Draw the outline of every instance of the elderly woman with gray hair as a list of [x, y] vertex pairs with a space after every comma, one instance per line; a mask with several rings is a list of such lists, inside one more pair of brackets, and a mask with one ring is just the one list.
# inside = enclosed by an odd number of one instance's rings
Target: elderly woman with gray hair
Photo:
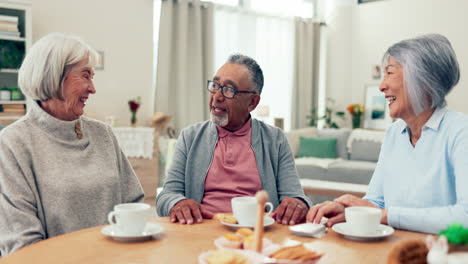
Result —
[[380, 86], [380, 90], [388, 100], [391, 117], [400, 119], [388, 129], [382, 146], [378, 163], [367, 192], [363, 199], [350, 195], [341, 196], [332, 202], [328, 201], [311, 208], [306, 219], [318, 223], [323, 216], [329, 217], [327, 226], [344, 221], [344, 208], [351, 206], [363, 206], [376, 207], [382, 210], [381, 222], [397, 228], [428, 233], [437, 233], [453, 222], [468, 223], [468, 115], [446, 109], [445, 97], [458, 82], [460, 75], [458, 63], [453, 49], [449, 41], [443, 35], [431, 34], [398, 42], [389, 48], [383, 58], [384, 78]]
[[79, 38], [58, 33], [52, 33], [39, 40], [28, 52], [19, 71], [19, 85], [24, 93], [33, 100], [27, 114], [22, 118], [1, 131], [0, 138], [0, 254], [6, 255], [22, 247], [54, 236], [89, 227], [106, 224], [108, 214], [116, 204], [142, 201], [144, 197], [141, 186], [131, 166], [122, 152], [110, 127], [101, 122], [82, 116], [88, 97], [96, 92], [93, 82], [94, 71], [93, 67], [97, 61], [97, 53]]

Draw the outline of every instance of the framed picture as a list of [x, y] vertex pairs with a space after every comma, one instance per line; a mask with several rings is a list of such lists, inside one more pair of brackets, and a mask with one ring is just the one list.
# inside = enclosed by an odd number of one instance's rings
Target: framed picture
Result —
[[389, 114], [388, 102], [385, 98], [384, 94], [380, 91], [378, 85], [367, 85], [366, 88], [365, 115], [364, 124], [364, 128], [371, 129], [385, 130], [393, 121]]
[[97, 51], [99, 55], [98, 62], [95, 67], [95, 70], [104, 70], [104, 51]]
[[275, 126], [283, 130], [284, 130], [284, 118], [274, 118], [274, 126]]

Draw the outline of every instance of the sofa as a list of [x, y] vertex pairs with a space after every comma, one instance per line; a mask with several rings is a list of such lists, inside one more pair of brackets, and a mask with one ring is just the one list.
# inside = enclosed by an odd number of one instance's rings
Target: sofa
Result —
[[[300, 178], [305, 179], [360, 184], [368, 184], [375, 169], [379, 155], [385, 132], [361, 129], [318, 129], [314, 127], [310, 127], [291, 131], [286, 134], [293, 153], [295, 157], [295, 161], [298, 172]], [[300, 143], [302, 138], [336, 139], [336, 158], [300, 157], [301, 147], [310, 147]], [[331, 197], [310, 197], [315, 203]]]

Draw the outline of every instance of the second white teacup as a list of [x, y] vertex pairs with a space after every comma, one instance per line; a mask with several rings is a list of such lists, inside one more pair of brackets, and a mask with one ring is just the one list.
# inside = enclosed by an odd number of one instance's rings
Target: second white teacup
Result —
[[346, 222], [351, 230], [352, 233], [359, 235], [367, 235], [374, 234], [378, 229], [381, 219], [381, 210], [377, 208], [368, 207], [360, 206], [349, 207], [345, 208], [345, 216]]
[[[255, 225], [257, 209], [257, 199], [254, 197], [236, 197], [231, 199], [232, 210], [234, 216], [237, 220], [240, 225], [245, 226], [253, 226]], [[267, 213], [271, 213], [274, 208], [272, 203], [268, 202], [265, 204], [265, 208], [269, 208], [267, 209]]]
[[125, 203], [123, 204], [119, 204], [114, 206], [114, 210], [108, 214], [108, 219], [109, 223], [117, 226], [118, 231], [125, 235], [141, 235], [144, 230], [146, 226], [147, 221], [150, 216], [150, 212], [151, 208], [150, 205], [142, 203]]

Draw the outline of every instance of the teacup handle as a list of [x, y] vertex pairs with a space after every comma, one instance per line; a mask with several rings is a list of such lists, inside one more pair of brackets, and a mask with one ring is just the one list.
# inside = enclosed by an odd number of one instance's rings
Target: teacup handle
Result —
[[116, 219], [115, 217], [116, 213], [117, 212], [113, 211], [109, 213], [108, 216], [108, 222], [111, 224], [116, 224]]
[[268, 208], [266, 214], [269, 214], [273, 212], [274, 207], [272, 203], [270, 202], [266, 202], [265, 204], [265, 208]]

